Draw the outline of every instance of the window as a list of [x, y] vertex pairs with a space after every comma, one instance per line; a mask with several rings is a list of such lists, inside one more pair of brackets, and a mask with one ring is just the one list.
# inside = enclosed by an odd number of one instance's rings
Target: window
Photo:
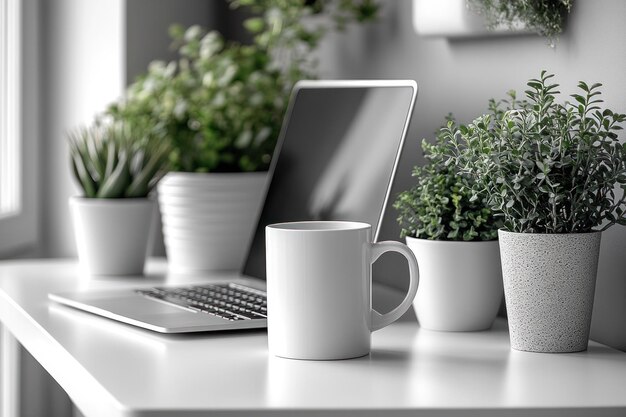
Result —
[[[37, 0], [0, 0], [0, 253], [5, 253], [35, 242], [37, 229], [35, 177], [36, 173], [30, 163], [27, 170], [24, 163], [25, 155], [35, 156], [37, 150], [34, 146], [37, 126], [37, 102], [34, 95], [38, 86], [36, 74], [36, 48], [36, 31]], [[26, 112], [29, 116], [29, 124], [24, 123]]]
[[19, 167], [21, 146], [19, 142], [20, 134], [20, 91], [19, 87], [20, 81], [20, 44], [19, 28], [20, 4], [14, 0], [0, 0], [0, 29], [3, 33], [0, 37], [0, 54], [1, 58], [0, 76], [0, 132], [0, 216], [4, 217], [17, 214], [20, 210], [20, 171]]

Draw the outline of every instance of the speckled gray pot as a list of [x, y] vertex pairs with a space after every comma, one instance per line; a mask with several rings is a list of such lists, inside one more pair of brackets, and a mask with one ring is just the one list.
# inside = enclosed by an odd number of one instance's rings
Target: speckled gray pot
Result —
[[511, 347], [517, 350], [537, 352], [575, 352], [587, 349], [594, 295], [601, 236], [600, 232], [577, 234], [537, 234], [513, 233], [500, 230], [499, 237], [505, 297], [509, 324]]

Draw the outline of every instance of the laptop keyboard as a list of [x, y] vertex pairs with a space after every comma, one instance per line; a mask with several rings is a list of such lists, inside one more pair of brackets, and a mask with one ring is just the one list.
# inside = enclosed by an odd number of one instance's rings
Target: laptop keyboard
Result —
[[192, 310], [209, 314], [232, 321], [263, 319], [267, 318], [266, 292], [242, 285], [233, 283], [213, 284], [179, 287], [155, 287], [147, 289], [135, 290], [139, 294], [160, 301], [184, 307]]

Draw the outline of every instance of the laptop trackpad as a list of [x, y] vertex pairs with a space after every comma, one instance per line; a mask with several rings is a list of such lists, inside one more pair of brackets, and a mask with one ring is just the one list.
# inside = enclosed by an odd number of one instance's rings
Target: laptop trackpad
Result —
[[163, 332], [179, 327], [191, 330], [195, 327], [204, 327], [212, 325], [229, 323], [224, 319], [151, 299], [131, 293], [127, 295], [119, 295], [112, 297], [90, 298], [83, 309], [113, 319]]
[[91, 300], [89, 304], [102, 309], [120, 314], [131, 314], [135, 317], [144, 316], [152, 316], [162, 314], [179, 314], [183, 313], [192, 314], [198, 314], [188, 309], [134, 294], [130, 294], [127, 296], [122, 296], [114, 298], [106, 298], [98, 300]]

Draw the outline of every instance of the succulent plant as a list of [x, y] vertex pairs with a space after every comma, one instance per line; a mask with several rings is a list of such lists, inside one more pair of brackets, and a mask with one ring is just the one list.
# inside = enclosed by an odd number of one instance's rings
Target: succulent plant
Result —
[[147, 197], [167, 168], [170, 151], [170, 144], [162, 139], [118, 123], [106, 125], [97, 123], [89, 127], [82, 127], [69, 134], [69, 145], [73, 170], [75, 176], [87, 198], [138, 198]]

